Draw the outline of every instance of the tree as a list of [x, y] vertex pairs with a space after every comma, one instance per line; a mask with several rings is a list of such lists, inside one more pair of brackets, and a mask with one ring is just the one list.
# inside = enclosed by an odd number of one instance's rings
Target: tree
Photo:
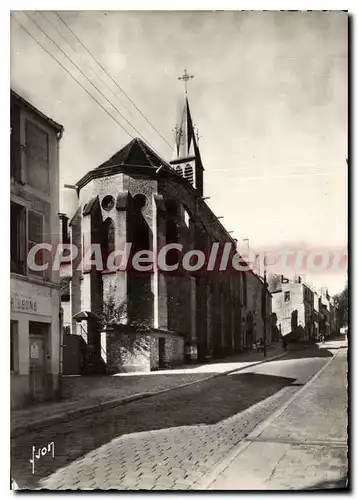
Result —
[[333, 297], [334, 303], [337, 308], [337, 312], [338, 322], [340, 326], [348, 326], [349, 313], [348, 312], [348, 283], [346, 283], [344, 290], [339, 294], [337, 294]]
[[273, 273], [271, 274], [269, 274], [267, 280], [268, 284], [268, 288], [270, 292], [273, 292], [278, 291], [282, 289], [281, 279], [281, 275]]
[[116, 287], [111, 285], [107, 297], [106, 301], [104, 301], [101, 313], [99, 314], [100, 320], [100, 324], [102, 331], [103, 331], [109, 328], [113, 328], [120, 325], [124, 323], [127, 311], [127, 303], [125, 300], [119, 301], [116, 295]]
[[[112, 330], [114, 335], [121, 335], [121, 330], [124, 334], [123, 326], [127, 324], [126, 319], [128, 309], [128, 300], [119, 300], [115, 286], [111, 286], [107, 295], [107, 299], [103, 303], [102, 311], [99, 315], [100, 321], [100, 326], [102, 331], [108, 331]], [[120, 355], [124, 363], [124, 360], [129, 352], [133, 355], [137, 355], [150, 350], [150, 340], [148, 336], [142, 335], [136, 335], [137, 332], [139, 334], [149, 332], [152, 328], [145, 322], [136, 320], [129, 322], [128, 326], [130, 326], [132, 331], [130, 335], [125, 335], [121, 337]]]

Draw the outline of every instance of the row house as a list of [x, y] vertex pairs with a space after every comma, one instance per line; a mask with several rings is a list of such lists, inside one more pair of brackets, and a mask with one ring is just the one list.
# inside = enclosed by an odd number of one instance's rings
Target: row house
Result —
[[313, 292], [302, 281], [300, 277], [290, 280], [281, 276], [278, 280], [274, 280], [269, 276], [269, 288], [272, 295], [272, 311], [276, 314], [278, 327], [282, 336], [290, 335], [293, 339], [308, 340], [313, 338], [314, 326], [314, 305]]
[[303, 282], [302, 277], [298, 276], [293, 279], [284, 278], [284, 276], [273, 275], [269, 277], [269, 288], [273, 298], [272, 303], [272, 310], [276, 314], [278, 326], [282, 336], [290, 336], [293, 340], [308, 341], [316, 341], [321, 333], [327, 336], [336, 333], [336, 313], [336, 309], [333, 302], [328, 293], [327, 289], [323, 289], [319, 292], [307, 284]]
[[60, 325], [60, 297], [59, 274], [46, 264], [46, 255], [39, 253], [35, 261], [36, 267], [29, 263], [27, 256], [32, 247], [38, 243], [45, 243], [55, 246], [59, 243], [59, 142], [63, 132], [63, 127], [49, 118], [16, 93], [11, 90], [10, 101], [11, 110], [10, 117], [11, 132], [10, 163], [10, 225], [11, 229], [10, 262], [11, 317], [10, 326], [11, 404], [12, 408], [20, 407], [33, 400], [40, 401], [53, 398], [57, 395], [59, 388], [61, 330]]
[[320, 324], [319, 333], [327, 337], [339, 334], [339, 328], [337, 314], [337, 309], [334, 303], [333, 297], [331, 297], [329, 293], [327, 288], [321, 288], [320, 293], [319, 307], [320, 309]]

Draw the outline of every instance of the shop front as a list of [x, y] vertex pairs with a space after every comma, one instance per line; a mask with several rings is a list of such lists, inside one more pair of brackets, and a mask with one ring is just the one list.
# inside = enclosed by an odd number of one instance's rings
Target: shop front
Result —
[[16, 278], [11, 278], [11, 319], [10, 330], [11, 408], [21, 407], [31, 402], [39, 402], [51, 399], [57, 396], [59, 385], [60, 336], [60, 291], [53, 286], [38, 284]]

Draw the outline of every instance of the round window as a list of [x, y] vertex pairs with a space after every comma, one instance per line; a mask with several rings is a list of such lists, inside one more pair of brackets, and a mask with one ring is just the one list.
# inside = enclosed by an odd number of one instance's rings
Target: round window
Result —
[[102, 201], [102, 208], [107, 211], [111, 210], [114, 206], [115, 202], [114, 198], [110, 195], [108, 195], [104, 197]]

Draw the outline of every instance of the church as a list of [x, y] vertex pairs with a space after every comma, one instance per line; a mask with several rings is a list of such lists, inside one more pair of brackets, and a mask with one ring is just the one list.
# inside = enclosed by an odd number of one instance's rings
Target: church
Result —
[[[177, 270], [168, 273], [157, 265], [149, 272], [139, 272], [131, 266], [114, 270], [105, 265], [101, 270], [90, 264], [82, 264], [80, 254], [61, 274], [67, 276], [68, 289], [62, 300], [62, 306], [69, 326], [64, 342], [64, 373], [112, 373], [132, 371], [147, 371], [180, 365], [189, 362], [200, 362], [251, 348], [253, 343], [263, 337], [264, 314], [266, 314], [267, 343], [270, 342], [271, 295], [265, 287], [262, 278], [249, 269], [243, 271], [221, 270], [189, 272], [182, 266], [175, 266], [181, 258], [174, 245], [179, 244], [187, 251], [200, 250], [207, 256], [215, 242], [221, 247], [230, 242], [231, 253], [237, 253], [235, 241], [205, 202], [203, 190], [204, 169], [187, 95], [185, 94], [181, 117], [176, 127], [175, 152], [172, 160], [168, 162], [161, 158], [141, 139], [135, 138], [102, 164], [90, 171], [76, 183], [78, 207], [70, 221], [65, 215], [61, 215], [63, 242], [69, 241], [83, 252], [93, 244], [99, 244], [105, 257], [131, 243], [131, 255], [151, 251], [155, 257], [166, 244], [174, 246], [167, 254], [166, 261]], [[82, 353], [80, 366], [71, 366], [69, 350], [78, 356]]]

